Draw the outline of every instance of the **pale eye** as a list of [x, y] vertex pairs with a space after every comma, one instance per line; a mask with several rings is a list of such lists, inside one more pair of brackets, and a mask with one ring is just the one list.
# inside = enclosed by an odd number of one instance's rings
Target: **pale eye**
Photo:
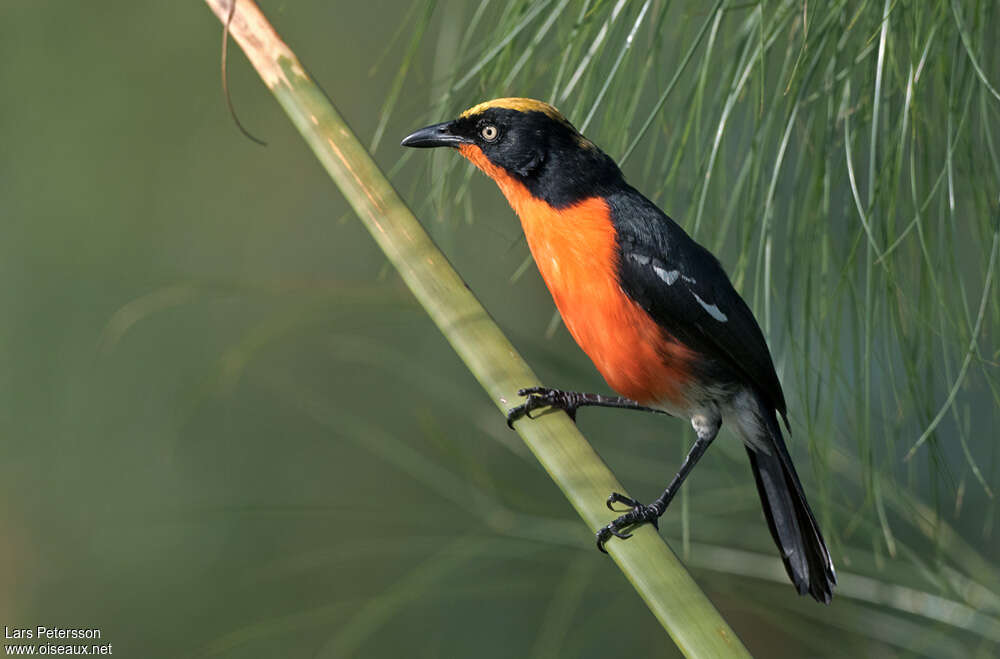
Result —
[[487, 124], [481, 128], [480, 133], [483, 139], [490, 142], [496, 140], [499, 134], [499, 131], [497, 127], [491, 124]]

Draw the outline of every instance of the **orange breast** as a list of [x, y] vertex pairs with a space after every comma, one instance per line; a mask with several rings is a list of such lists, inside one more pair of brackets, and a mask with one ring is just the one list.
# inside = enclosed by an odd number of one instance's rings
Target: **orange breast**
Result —
[[674, 340], [619, 287], [617, 274], [618, 256], [615, 231], [607, 202], [601, 197], [589, 198], [565, 209], [556, 209], [531, 195], [525, 187], [490, 162], [477, 147], [464, 145], [460, 149], [463, 155], [495, 180], [520, 218], [530, 250], [568, 330], [612, 388], [622, 395], [642, 403], [681, 402], [693, 353]]

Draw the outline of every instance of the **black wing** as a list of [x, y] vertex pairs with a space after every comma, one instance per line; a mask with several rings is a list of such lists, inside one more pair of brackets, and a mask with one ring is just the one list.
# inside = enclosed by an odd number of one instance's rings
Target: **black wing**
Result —
[[745, 382], [753, 384], [767, 402], [782, 415], [786, 416], [786, 404], [765, 338], [749, 307], [735, 290], [722, 267], [714, 256], [685, 233], [683, 229], [651, 202], [632, 188], [607, 197], [621, 250], [619, 276], [622, 289], [674, 337]]

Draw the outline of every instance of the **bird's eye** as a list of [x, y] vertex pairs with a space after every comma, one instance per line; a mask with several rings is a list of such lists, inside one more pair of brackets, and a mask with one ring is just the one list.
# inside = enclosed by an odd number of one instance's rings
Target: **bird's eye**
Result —
[[498, 138], [499, 134], [499, 130], [495, 125], [491, 124], [486, 124], [480, 129], [480, 133], [483, 139], [489, 142], [493, 142]]

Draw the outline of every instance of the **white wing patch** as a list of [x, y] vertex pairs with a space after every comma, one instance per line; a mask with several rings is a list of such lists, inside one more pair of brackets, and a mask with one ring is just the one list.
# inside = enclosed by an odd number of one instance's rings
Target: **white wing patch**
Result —
[[[678, 270], [667, 270], [661, 266], [659, 260], [642, 254], [634, 253], [629, 253], [629, 258], [639, 264], [645, 266], [650, 264], [658, 277], [669, 285], [673, 285], [681, 275]], [[686, 277], [682, 277], [686, 280], [691, 281]]]
[[656, 274], [669, 285], [673, 285], [680, 275], [679, 270], [672, 270], [668, 271], [658, 266], [654, 265], [653, 268]]
[[[661, 266], [661, 262], [655, 258], [633, 252], [628, 254], [628, 258], [643, 266], [650, 265], [657, 276], [669, 286], [672, 286], [679, 279], [691, 284], [696, 284], [696, 279], [682, 274], [678, 269], [668, 270]], [[722, 312], [716, 304], [710, 304], [706, 302], [699, 296], [694, 291], [690, 291], [696, 300], [709, 315], [719, 322], [727, 322], [728, 318], [726, 314]]]
[[707, 303], [695, 293], [691, 291], [692, 294], [700, 305], [715, 319], [720, 322], [727, 322], [728, 318], [715, 304], [709, 304]]

